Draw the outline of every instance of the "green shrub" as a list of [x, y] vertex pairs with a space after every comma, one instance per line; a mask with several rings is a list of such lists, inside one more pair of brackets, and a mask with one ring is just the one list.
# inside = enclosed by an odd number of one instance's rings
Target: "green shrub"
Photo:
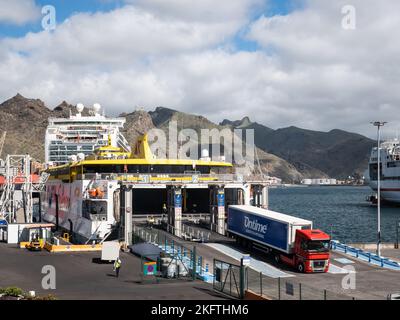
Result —
[[54, 296], [50, 294], [49, 294], [45, 296], [39, 296], [34, 299], [36, 300], [56, 300], [58, 299]]
[[21, 289], [17, 287], [7, 287], [9, 288], [0, 289], [0, 294], [2, 294], [6, 296], [17, 297], [23, 295], [21, 296], [25, 296], [25, 292]]
[[57, 300], [57, 298], [51, 294], [50, 294], [43, 296], [39, 296], [31, 297], [28, 293], [17, 287], [10, 287], [6, 288], [0, 288], [0, 294], [11, 297], [17, 297], [22, 296], [24, 300]]

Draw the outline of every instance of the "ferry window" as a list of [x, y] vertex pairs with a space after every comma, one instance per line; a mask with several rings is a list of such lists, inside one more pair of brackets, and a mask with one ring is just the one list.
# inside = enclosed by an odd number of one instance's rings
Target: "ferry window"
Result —
[[187, 165], [185, 166], [184, 167], [184, 172], [188, 172], [188, 173], [196, 171], [200, 171], [196, 168], [195, 170], [192, 165]]
[[156, 166], [160, 168], [157, 169], [157, 173], [173, 174], [177, 174], [185, 172], [184, 171], [184, 166], [174, 165], [168, 165], [164, 166]]
[[400, 163], [398, 162], [388, 162], [387, 165], [388, 168], [396, 167], [400, 166]]
[[128, 172], [131, 173], [149, 173], [150, 171], [150, 166], [148, 165], [128, 165]]
[[206, 166], [197, 166], [196, 169], [198, 172], [199, 170], [201, 174], [209, 174], [210, 172], [210, 167]]
[[[370, 167], [370, 178], [372, 181], [377, 180], [377, 174], [378, 168], [377, 164], [371, 164]], [[383, 178], [382, 165], [383, 164], [380, 164], [381, 170], [380, 169], [381, 177], [382, 178]]]
[[87, 174], [96, 173], [124, 173], [123, 168], [125, 166], [121, 165], [87, 165], [85, 166], [84, 167], [83, 172]]
[[134, 173], [132, 174], [138, 173], [138, 171], [139, 169], [137, 165], [128, 165], [128, 169], [127, 167], [129, 173]]
[[83, 173], [85, 174], [96, 173], [96, 169], [95, 166], [84, 166], [83, 169]]
[[94, 220], [98, 218], [98, 216], [105, 215], [107, 214], [107, 202], [105, 201], [98, 201], [85, 200], [82, 204], [82, 216], [87, 219], [92, 220]]

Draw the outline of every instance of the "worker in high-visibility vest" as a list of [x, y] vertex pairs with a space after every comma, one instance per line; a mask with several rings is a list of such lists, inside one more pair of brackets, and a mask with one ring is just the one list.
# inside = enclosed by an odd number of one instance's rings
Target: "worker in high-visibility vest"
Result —
[[115, 260], [114, 264], [114, 268], [113, 268], [116, 273], [116, 276], [118, 279], [119, 275], [119, 274], [122, 262], [119, 257]]

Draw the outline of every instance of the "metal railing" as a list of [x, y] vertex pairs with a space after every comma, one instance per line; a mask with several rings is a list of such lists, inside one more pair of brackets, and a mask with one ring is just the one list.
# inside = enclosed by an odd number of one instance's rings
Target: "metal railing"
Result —
[[75, 177], [79, 180], [118, 180], [122, 182], [131, 182], [147, 184], [180, 183], [189, 183], [200, 184], [204, 183], [207, 184], [211, 182], [218, 183], [240, 183], [253, 182], [265, 183], [265, 177], [260, 175], [243, 176], [238, 174], [143, 174], [121, 173], [101, 173], [97, 174], [79, 174]]
[[[135, 225], [133, 225], [132, 238], [132, 243], [134, 244], [144, 242], [150, 243], [160, 248], [164, 254], [170, 257], [182, 266], [181, 270], [188, 274], [193, 279], [199, 278], [208, 282], [212, 282], [212, 273], [210, 273], [210, 267], [212, 262], [208, 261], [202, 256], [197, 254], [196, 247], [197, 246], [188, 244], [183, 241], [176, 238], [171, 234], [166, 233], [159, 229]], [[174, 231], [173, 228], [169, 231]]]
[[236, 299], [242, 299], [244, 294], [243, 290], [245, 288], [240, 284], [243, 280], [241, 277], [241, 266], [216, 259], [214, 259], [214, 263], [213, 268], [214, 272], [213, 285], [214, 290], [218, 291]]
[[397, 262], [384, 257], [379, 256], [370, 252], [347, 245], [341, 243], [337, 241], [331, 241], [332, 250], [339, 251], [354, 257], [372, 264], [377, 265], [381, 267], [386, 268], [397, 270], [400, 270], [400, 263]]
[[333, 292], [325, 289], [321, 289], [309, 286], [297, 281], [292, 278], [273, 278], [266, 276], [261, 273], [247, 267], [245, 274], [246, 274], [246, 289], [251, 291], [256, 294], [272, 300], [353, 300], [356, 298], [345, 294]]

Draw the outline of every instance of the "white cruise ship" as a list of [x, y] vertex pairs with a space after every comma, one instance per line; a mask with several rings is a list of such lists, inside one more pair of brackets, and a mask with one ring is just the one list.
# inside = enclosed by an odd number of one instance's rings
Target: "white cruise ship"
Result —
[[50, 118], [45, 138], [45, 161], [47, 164], [58, 165], [66, 164], [70, 161], [71, 157], [80, 153], [86, 156], [92, 154], [96, 148], [109, 145], [109, 138], [112, 146], [121, 148], [125, 152], [131, 152], [129, 144], [120, 131], [123, 127], [125, 123], [125, 118], [108, 118], [101, 114], [101, 106], [95, 103], [89, 111], [90, 116], [83, 116], [82, 113], [85, 107], [81, 104], [77, 104], [77, 109], [78, 113], [67, 118]]
[[[400, 203], [400, 141], [397, 139], [393, 139], [382, 143], [380, 147], [381, 165], [381, 199], [388, 202]], [[369, 167], [366, 174], [370, 187], [377, 193], [377, 177], [378, 167], [377, 163], [378, 159], [378, 148], [376, 147], [372, 149], [372, 150], [369, 162]]]

